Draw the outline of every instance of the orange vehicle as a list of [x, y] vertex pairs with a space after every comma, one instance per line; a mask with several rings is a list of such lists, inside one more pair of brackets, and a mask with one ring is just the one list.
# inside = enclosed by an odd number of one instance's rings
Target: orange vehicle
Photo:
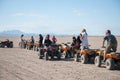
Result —
[[[105, 62], [102, 63], [105, 64], [106, 68], [106, 69], [111, 70], [116, 69], [114, 68], [120, 66], [120, 53], [112, 52], [108, 53], [105, 55], [106, 60], [105, 58]], [[94, 61], [96, 66], [99, 67], [101, 66], [104, 55], [104, 50], [99, 50], [95, 53], [97, 54]]]
[[27, 46], [27, 49], [31, 50], [33, 48], [34, 44], [34, 43], [29, 42], [31, 41], [27, 41], [26, 48]]
[[71, 43], [63, 43], [59, 45], [60, 52], [64, 54], [61, 54], [66, 57], [64, 58], [68, 58], [71, 57], [71, 51], [70, 53], [71, 46], [69, 44]]
[[19, 46], [20, 48], [24, 48], [25, 50], [27, 43], [27, 41], [25, 40], [21, 41], [23, 42], [19, 42]]
[[81, 58], [80, 56], [81, 63], [85, 64], [89, 62], [89, 61], [93, 63], [94, 61], [94, 57], [95, 59], [96, 51], [99, 49], [85, 49], [81, 51], [80, 52]]

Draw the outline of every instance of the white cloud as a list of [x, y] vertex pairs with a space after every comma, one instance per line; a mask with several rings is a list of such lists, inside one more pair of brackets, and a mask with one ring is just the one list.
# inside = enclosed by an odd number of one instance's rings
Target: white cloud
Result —
[[15, 17], [24, 16], [32, 17], [43, 18], [47, 18], [47, 16], [39, 14], [33, 13], [13, 13], [15, 14], [10, 15]]
[[16, 14], [13, 14], [11, 15], [16, 17], [19, 16], [24, 16], [26, 14], [22, 13], [14, 13]]
[[78, 10], [74, 8], [72, 8], [74, 14], [78, 16], [86, 16], [87, 14], [88, 13], [81, 12]]

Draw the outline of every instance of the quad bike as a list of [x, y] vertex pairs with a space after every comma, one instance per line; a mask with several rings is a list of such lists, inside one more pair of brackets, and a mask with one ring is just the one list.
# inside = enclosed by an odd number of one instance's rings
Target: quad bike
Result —
[[105, 61], [103, 62], [102, 62], [104, 55], [104, 50], [99, 49], [96, 53], [97, 54], [94, 61], [96, 66], [99, 67], [102, 65], [100, 64], [105, 64], [106, 68], [106, 69], [110, 70], [114, 70], [116, 68], [114, 67], [119, 67], [120, 65], [120, 53], [118, 53], [111, 51], [110, 53], [106, 53], [105, 57]]
[[39, 44], [37, 40], [34, 44], [34, 51], [39, 51]]
[[53, 58], [54, 60], [55, 55], [59, 61], [61, 58], [61, 54], [59, 49], [59, 45], [55, 44], [51, 44], [51, 45], [47, 47], [47, 51], [44, 53], [46, 61], [47, 60], [48, 60], [50, 56], [52, 60]]
[[39, 54], [39, 59], [43, 59], [43, 56], [45, 60], [48, 60], [50, 56], [52, 60], [53, 58], [54, 60], [55, 55], [57, 58], [58, 59], [60, 60], [61, 58], [61, 54], [59, 49], [59, 45], [55, 44], [51, 44], [53, 45], [47, 46], [49, 47], [45, 46], [40, 47], [39, 53], [38, 56]]
[[21, 41], [23, 42], [19, 42], [19, 46], [20, 48], [24, 48], [25, 50], [27, 43], [27, 41], [25, 40]]
[[62, 57], [63, 56], [66, 58], [71, 58], [72, 57], [71, 50], [71, 46], [69, 44], [71, 43], [63, 43], [59, 45], [60, 52], [62, 53]]
[[13, 48], [13, 41], [5, 40], [7, 41], [0, 41], [0, 47], [4, 48], [5, 47], [9, 48]]
[[80, 52], [75, 56], [77, 57], [75, 57], [77, 62], [80, 61], [81, 61], [82, 64], [85, 64], [89, 62], [93, 63], [94, 61], [94, 57], [95, 59], [96, 51], [99, 49], [92, 49], [86, 48], [82, 50], [80, 50]]

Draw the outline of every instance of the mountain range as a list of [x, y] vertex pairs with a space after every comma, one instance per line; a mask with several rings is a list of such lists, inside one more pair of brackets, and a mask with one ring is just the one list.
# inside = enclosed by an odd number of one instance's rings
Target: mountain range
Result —
[[0, 36], [21, 36], [19, 35], [23, 34], [27, 36], [34, 35], [38, 35], [34, 33], [26, 33], [19, 30], [10, 30], [6, 31], [0, 32]]
[[[7, 31], [0, 32], [0, 36], [21, 36], [19, 35], [24, 34], [26, 36], [32, 36], [30, 35], [34, 36], [38, 36], [40, 34], [32, 33], [26, 33], [19, 30], [5, 30]], [[59, 34], [49, 33], [50, 35], [63, 36], [70, 36], [72, 35], [63, 34]], [[41, 35], [46, 35], [46, 33], [45, 33]]]

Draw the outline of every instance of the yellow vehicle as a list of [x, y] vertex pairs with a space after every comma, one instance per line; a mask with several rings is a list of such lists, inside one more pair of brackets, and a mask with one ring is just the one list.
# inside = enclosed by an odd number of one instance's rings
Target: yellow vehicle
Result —
[[100, 67], [102, 63], [105, 64], [106, 68], [106, 69], [111, 70], [115, 69], [115, 65], [116, 67], [120, 67], [120, 53], [112, 52], [106, 54], [105, 56], [105, 60], [106, 61], [102, 62], [104, 55], [104, 50], [99, 50], [95, 53], [97, 54], [94, 61], [96, 66], [99, 67]]

